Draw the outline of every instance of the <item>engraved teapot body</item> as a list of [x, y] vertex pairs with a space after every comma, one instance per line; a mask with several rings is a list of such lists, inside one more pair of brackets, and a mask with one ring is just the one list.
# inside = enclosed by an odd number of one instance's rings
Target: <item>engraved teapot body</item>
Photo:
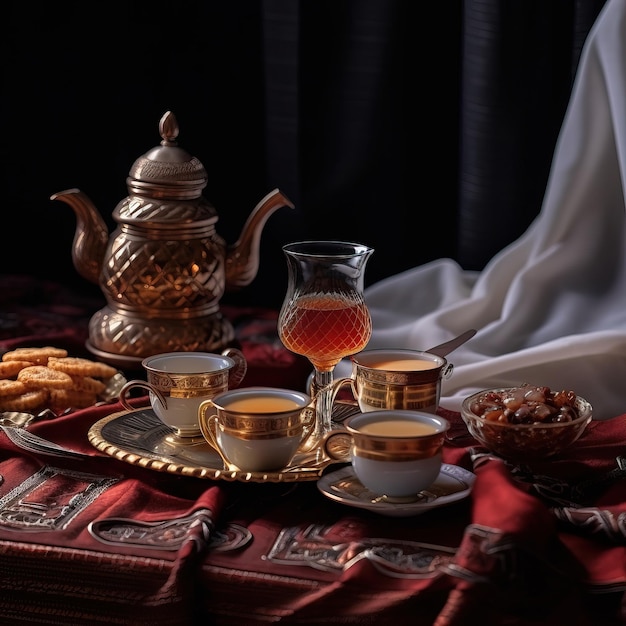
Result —
[[155, 353], [175, 351], [217, 351], [229, 346], [234, 340], [234, 328], [219, 310], [219, 301], [225, 292], [242, 288], [251, 283], [258, 271], [261, 232], [269, 216], [280, 207], [294, 205], [276, 188], [258, 203], [248, 218], [237, 241], [229, 246], [216, 231], [218, 216], [214, 207], [201, 195], [208, 179], [202, 163], [177, 146], [178, 127], [174, 115], [168, 111], [160, 120], [161, 144], [136, 160], [127, 178], [128, 196], [118, 203], [112, 216], [117, 224], [110, 236], [106, 223], [87, 195], [78, 189], [70, 189], [54, 194], [50, 199], [64, 201], [74, 210], [77, 220], [72, 252], [73, 263], [79, 274], [102, 289], [108, 304], [90, 319], [88, 349], [97, 356], [119, 366], [139, 365], [142, 359]]

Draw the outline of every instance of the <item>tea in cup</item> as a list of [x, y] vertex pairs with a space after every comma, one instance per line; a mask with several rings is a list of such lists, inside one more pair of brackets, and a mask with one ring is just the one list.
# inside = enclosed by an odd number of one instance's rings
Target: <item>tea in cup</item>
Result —
[[257, 386], [223, 392], [201, 404], [198, 413], [198, 422], [203, 436], [218, 452], [229, 469], [251, 472], [262, 472], [277, 471], [286, 467], [312, 431], [314, 423], [314, 411], [305, 411], [312, 401], [309, 395], [296, 391], [280, 388]]
[[355, 399], [362, 413], [384, 409], [418, 410], [434, 414], [438, 408], [441, 394], [441, 380], [451, 375], [453, 367], [445, 358], [428, 352], [406, 349], [373, 349], [363, 351], [351, 357], [352, 367], [351, 377], [337, 379], [333, 384], [335, 395], [343, 385], [350, 384]]
[[129, 392], [135, 388], [143, 388], [149, 392], [150, 405], [159, 419], [173, 430], [178, 437], [195, 437], [201, 434], [198, 422], [198, 411], [202, 402], [228, 389], [238, 387], [247, 372], [247, 362], [242, 352], [235, 348], [227, 348], [219, 354], [204, 352], [173, 352], [157, 354], [143, 359], [142, 364], [147, 376], [147, 382], [142, 380], [131, 380], [122, 387], [119, 394], [120, 403], [128, 410], [137, 410], [129, 402]]
[[350, 458], [354, 473], [362, 485], [374, 493], [389, 497], [404, 498], [415, 497], [421, 490], [428, 488], [437, 478], [442, 468], [442, 450], [449, 423], [446, 419], [430, 413], [408, 410], [380, 410], [355, 414], [343, 421], [344, 431], [338, 430], [331, 432], [324, 441], [324, 449], [331, 458], [336, 458], [331, 443], [334, 437], [348, 435], [351, 441]]

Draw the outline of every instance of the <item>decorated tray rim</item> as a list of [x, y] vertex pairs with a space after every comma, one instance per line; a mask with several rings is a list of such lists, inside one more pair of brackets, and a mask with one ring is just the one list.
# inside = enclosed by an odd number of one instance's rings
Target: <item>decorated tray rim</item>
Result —
[[308, 464], [306, 468], [300, 469], [288, 467], [282, 470], [270, 472], [251, 472], [228, 470], [218, 466], [185, 463], [175, 458], [169, 458], [165, 455], [150, 455], [144, 453], [140, 450], [118, 445], [107, 440], [102, 431], [107, 425], [117, 422], [122, 422], [124, 418], [134, 414], [143, 413], [153, 413], [150, 408], [142, 408], [131, 411], [126, 410], [114, 413], [100, 419], [91, 426], [88, 432], [88, 440], [96, 449], [118, 460], [137, 466], [160, 472], [203, 479], [261, 483], [286, 483], [318, 480], [325, 468], [333, 464], [345, 462], [326, 458], [321, 461]]

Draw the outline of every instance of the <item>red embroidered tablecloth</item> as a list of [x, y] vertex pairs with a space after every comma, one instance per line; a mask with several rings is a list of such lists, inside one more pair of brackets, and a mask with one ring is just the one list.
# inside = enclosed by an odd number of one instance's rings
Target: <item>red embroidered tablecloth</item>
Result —
[[[444, 461], [474, 472], [476, 479], [468, 498], [412, 517], [388, 517], [328, 500], [312, 481], [288, 483], [250, 483], [200, 479], [151, 469], [107, 455], [90, 444], [87, 435], [94, 422], [123, 409], [115, 402], [32, 423], [27, 430], [86, 456], [73, 458], [29, 452], [0, 431], [0, 624], [48, 623], [63, 624], [430, 624], [610, 625], [626, 623], [626, 471], [622, 465], [626, 439], [626, 415], [592, 424], [573, 449], [561, 457], [529, 466], [509, 466], [462, 436], [444, 450]], [[0, 352], [21, 345], [60, 345], [75, 353], [83, 349], [90, 304], [52, 287], [11, 278], [12, 292], [5, 284], [0, 322]], [[283, 349], [275, 334], [276, 311], [225, 310], [234, 323], [252, 375], [244, 384], [303, 385], [309, 366]], [[452, 433], [464, 433], [458, 413], [440, 410], [452, 423]]]

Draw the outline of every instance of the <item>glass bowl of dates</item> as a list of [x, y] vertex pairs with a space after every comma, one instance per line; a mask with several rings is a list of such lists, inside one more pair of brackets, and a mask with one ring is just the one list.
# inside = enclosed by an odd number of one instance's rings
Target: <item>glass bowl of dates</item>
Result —
[[461, 415], [470, 434], [479, 442], [491, 451], [508, 460], [519, 461], [539, 459], [560, 454], [580, 437], [592, 418], [592, 407], [590, 403], [570, 390], [555, 391], [548, 387], [525, 384], [516, 387], [487, 389], [473, 394], [463, 400], [461, 408]]

